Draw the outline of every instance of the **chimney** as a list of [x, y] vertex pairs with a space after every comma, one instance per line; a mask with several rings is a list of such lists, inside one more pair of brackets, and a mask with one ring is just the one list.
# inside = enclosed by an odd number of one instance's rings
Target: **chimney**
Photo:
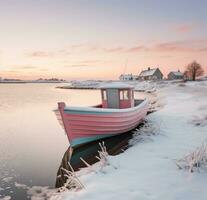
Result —
[[148, 72], [150, 69], [150, 67], [148, 67]]

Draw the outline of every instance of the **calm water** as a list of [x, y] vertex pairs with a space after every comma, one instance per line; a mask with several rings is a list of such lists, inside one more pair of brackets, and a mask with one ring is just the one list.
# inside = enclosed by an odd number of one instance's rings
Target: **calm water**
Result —
[[58, 89], [54, 88], [59, 84], [0, 84], [0, 181], [0, 198], [6, 195], [10, 196], [14, 199], [27, 199], [26, 191], [19, 189], [14, 186], [15, 182], [29, 186], [47, 186], [54, 187], [56, 180], [56, 174], [63, 156], [69, 145], [67, 138], [63, 130], [59, 124], [53, 111], [56, 107], [58, 101], [64, 101], [69, 105], [77, 105], [88, 106], [97, 104], [101, 102], [100, 93], [98, 90], [70, 90]]

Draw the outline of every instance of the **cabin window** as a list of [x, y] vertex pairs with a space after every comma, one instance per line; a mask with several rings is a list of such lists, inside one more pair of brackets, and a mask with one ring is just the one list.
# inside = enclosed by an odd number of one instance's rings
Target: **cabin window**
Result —
[[103, 100], [106, 101], [107, 99], [107, 97], [106, 90], [103, 90]]
[[127, 90], [121, 90], [120, 93], [120, 100], [129, 100], [129, 91]]
[[124, 90], [123, 94], [124, 92], [124, 100], [128, 100], [129, 98], [129, 94], [128, 90]]

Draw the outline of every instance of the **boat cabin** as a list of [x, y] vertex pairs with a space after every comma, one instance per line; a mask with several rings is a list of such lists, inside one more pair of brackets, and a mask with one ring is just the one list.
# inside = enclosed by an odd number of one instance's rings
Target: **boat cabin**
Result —
[[111, 84], [106, 84], [100, 87], [101, 89], [102, 103], [102, 107], [105, 108], [111, 108], [118, 109], [129, 108], [134, 107], [134, 95], [133, 86], [122, 83], [109, 83]]

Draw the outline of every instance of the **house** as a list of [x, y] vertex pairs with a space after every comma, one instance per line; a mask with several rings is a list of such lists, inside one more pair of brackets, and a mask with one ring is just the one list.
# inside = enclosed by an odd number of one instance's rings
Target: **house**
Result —
[[139, 76], [137, 75], [133, 75], [133, 79], [131, 80], [138, 80]]
[[147, 70], [143, 70], [139, 75], [139, 80], [161, 80], [163, 77], [163, 75], [159, 68], [155, 68], [151, 69], [150, 66]]
[[134, 80], [134, 76], [131, 74], [122, 74], [119, 76], [119, 80], [124, 81]]
[[173, 71], [168, 74], [168, 79], [170, 80], [174, 80], [183, 79], [184, 78], [184, 74], [182, 73], [178, 70], [179, 71], [174, 71], [173, 73]]

